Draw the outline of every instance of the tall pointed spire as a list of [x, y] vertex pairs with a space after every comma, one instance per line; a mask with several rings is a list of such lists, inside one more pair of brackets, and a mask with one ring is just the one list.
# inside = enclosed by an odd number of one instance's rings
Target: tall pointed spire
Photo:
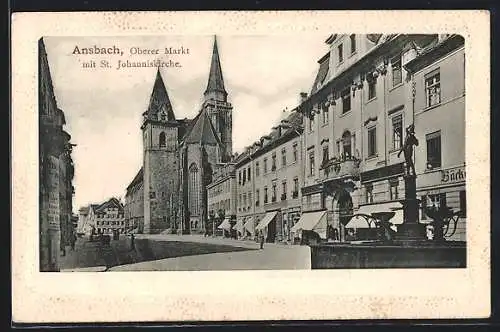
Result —
[[165, 120], [170, 121], [175, 121], [175, 115], [164, 83], [158, 67], [155, 81], [150, 99], [150, 101], [147, 112], [149, 118], [155, 118], [158, 120], [162, 120], [162, 114], [165, 114]]
[[[219, 56], [216, 36], [214, 36], [213, 52], [212, 55], [210, 71], [208, 80], [207, 87], [204, 93], [205, 97], [211, 96], [214, 97], [221, 96], [225, 102], [227, 95], [227, 93], [225, 89], [224, 84]], [[213, 99], [218, 99], [217, 97]]]

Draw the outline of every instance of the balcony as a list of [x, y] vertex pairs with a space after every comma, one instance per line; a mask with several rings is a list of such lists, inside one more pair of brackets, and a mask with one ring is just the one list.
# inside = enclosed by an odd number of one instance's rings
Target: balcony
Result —
[[321, 180], [324, 181], [342, 178], [346, 177], [357, 178], [359, 177], [359, 168], [360, 160], [354, 157], [347, 157], [337, 158], [335, 157], [323, 163], [321, 167], [323, 171], [321, 176]]

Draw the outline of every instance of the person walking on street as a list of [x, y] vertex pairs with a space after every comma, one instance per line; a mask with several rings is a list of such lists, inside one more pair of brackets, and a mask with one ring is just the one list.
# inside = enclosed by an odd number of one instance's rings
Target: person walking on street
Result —
[[75, 251], [75, 245], [77, 238], [75, 233], [72, 234], [71, 243], [71, 250], [74, 251]]
[[135, 237], [133, 233], [131, 233], [130, 251], [136, 251], [135, 244]]
[[262, 230], [260, 232], [259, 238], [260, 236], [260, 249], [263, 249], [264, 243], [264, 234]]

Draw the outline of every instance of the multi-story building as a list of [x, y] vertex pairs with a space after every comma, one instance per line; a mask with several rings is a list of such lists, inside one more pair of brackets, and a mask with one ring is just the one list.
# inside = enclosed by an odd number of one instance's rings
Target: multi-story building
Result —
[[[445, 206], [460, 214], [454, 220], [458, 223], [450, 225], [445, 235], [449, 239], [466, 241], [466, 191], [465, 184], [466, 180], [465, 163], [465, 62], [464, 39], [458, 35], [440, 35], [437, 42], [424, 49], [412, 60], [405, 65], [414, 88], [414, 95], [411, 106], [414, 111], [415, 134], [419, 141], [419, 145], [416, 149], [415, 158], [415, 165], [417, 176], [417, 195], [424, 206]], [[429, 218], [422, 209], [420, 217], [421, 222], [430, 222]]]
[[[208, 231], [214, 232], [218, 229], [229, 231], [233, 225], [241, 234], [242, 230], [239, 224], [236, 223], [236, 187], [235, 164], [231, 162], [228, 163], [218, 164], [214, 170], [212, 181], [207, 187], [207, 197], [209, 213], [209, 219], [212, 229]], [[224, 220], [219, 220], [222, 216]]]
[[270, 134], [263, 136], [260, 140], [249, 147], [236, 159], [237, 189], [237, 214], [238, 222], [242, 224], [246, 236], [253, 236], [258, 231], [263, 231], [267, 242], [288, 240], [291, 226], [300, 216], [301, 211], [300, 196], [300, 189], [303, 177], [303, 165], [301, 156], [302, 144], [300, 135], [302, 131], [302, 115], [295, 110], [285, 116], [272, 130]]
[[143, 173], [143, 168], [141, 168], [127, 188], [126, 190], [124, 211], [125, 219], [126, 224], [130, 226], [130, 230], [135, 230], [140, 233], [144, 232], [143, 231], [144, 223], [144, 206]]
[[101, 234], [111, 234], [115, 231], [118, 231], [120, 233], [124, 233], [128, 229], [128, 225], [125, 222], [123, 205], [118, 199], [114, 198], [110, 198], [110, 199], [96, 207], [93, 207], [93, 223], [97, 232]]
[[71, 155], [73, 146], [70, 142], [71, 136], [63, 129], [66, 122], [64, 112], [57, 107], [44, 40], [42, 37], [39, 41], [39, 163], [39, 216], [40, 230], [39, 246], [40, 254], [39, 258], [40, 271], [59, 271], [59, 260], [60, 254], [70, 242], [72, 235], [72, 201], [74, 190], [72, 183], [74, 172], [74, 167]]
[[[404, 222], [400, 200], [404, 198], [404, 157], [398, 153], [404, 141], [404, 129], [414, 123], [417, 135], [433, 126], [443, 126], [429, 112], [425, 120], [417, 120], [416, 111], [427, 108], [423, 104], [413, 105], [413, 82], [407, 72], [409, 63], [427, 63], [417, 59], [440, 43], [438, 35], [374, 35], [335, 35], [326, 40], [330, 50], [319, 60], [319, 69], [309, 97], [299, 107], [304, 116], [305, 129], [304, 134], [305, 183], [302, 200], [303, 217], [294, 230], [315, 230], [321, 237], [342, 240], [346, 239], [346, 229], [368, 229], [368, 222], [351, 217], [353, 213], [371, 214], [378, 211], [395, 212], [391, 222], [396, 225]], [[454, 138], [464, 140], [463, 105], [460, 114], [449, 127], [449, 144], [457, 144]], [[446, 69], [456, 82], [453, 87], [459, 90], [464, 79], [454, 66], [457, 60], [447, 60], [452, 62]], [[465, 157], [462, 144], [451, 164]], [[424, 147], [417, 148], [417, 154], [426, 153]], [[421, 79], [420, 94], [424, 89], [425, 79]], [[421, 97], [420, 103], [424, 103], [427, 97]], [[450, 115], [439, 115], [445, 118]]]
[[77, 226], [76, 230], [78, 234], [87, 234], [87, 235], [91, 233], [91, 229], [89, 221], [89, 206], [84, 206], [79, 209], [78, 219]]

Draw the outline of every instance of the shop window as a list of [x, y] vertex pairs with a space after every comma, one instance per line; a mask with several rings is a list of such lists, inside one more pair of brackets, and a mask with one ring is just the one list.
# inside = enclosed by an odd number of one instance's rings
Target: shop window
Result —
[[460, 217], [465, 218], [466, 216], [466, 191], [464, 190], [459, 192], [460, 213]]
[[390, 191], [389, 189], [390, 195], [390, 200], [397, 200], [399, 197], [398, 189], [399, 183], [398, 179], [392, 179], [389, 181]]
[[426, 135], [427, 151], [427, 169], [437, 168], [441, 167], [441, 138], [440, 131], [439, 131]]
[[426, 75], [425, 76], [426, 106], [429, 107], [439, 104], [441, 102], [440, 79], [440, 75], [439, 70], [436, 70]]
[[441, 207], [445, 207], [447, 206], [446, 197], [446, 193], [440, 193], [438, 194], [433, 194], [424, 196], [423, 195], [421, 199], [422, 211], [422, 220], [424, 220], [428, 219], [428, 217], [425, 212], [426, 209], [433, 208], [438, 209]]

